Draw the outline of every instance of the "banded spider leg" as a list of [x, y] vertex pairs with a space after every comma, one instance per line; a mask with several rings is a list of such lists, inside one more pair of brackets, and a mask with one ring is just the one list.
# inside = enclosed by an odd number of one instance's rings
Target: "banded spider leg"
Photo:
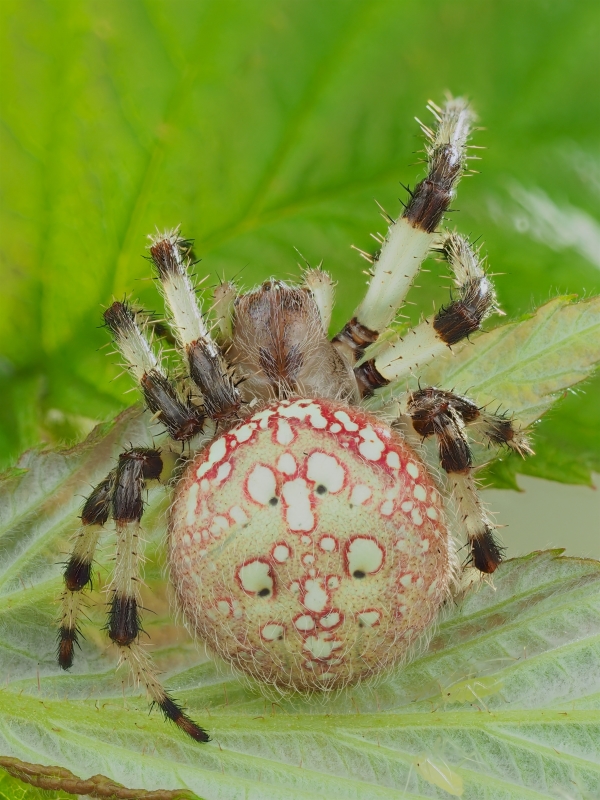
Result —
[[[140, 575], [140, 528], [144, 507], [143, 495], [147, 482], [160, 479], [164, 463], [158, 449], [137, 447], [127, 450], [120, 455], [117, 466], [95, 487], [83, 507], [80, 529], [64, 571], [65, 588], [62, 599], [62, 612], [58, 649], [58, 662], [64, 670], [73, 665], [74, 648], [80, 634], [78, 625], [83, 591], [91, 582], [92, 563], [99, 538], [111, 516], [114, 521], [117, 534], [117, 550], [113, 575], [109, 587], [108, 635], [119, 649], [123, 661], [127, 661], [135, 681], [144, 685], [152, 702], [158, 705], [166, 716], [197, 741], [210, 741], [207, 732], [190, 719], [159, 682], [154, 664], [139, 642], [141, 627], [139, 585]], [[236, 414], [241, 402], [218, 346], [212, 339], [202, 317], [187, 270], [189, 244], [174, 233], [153, 239], [150, 251], [161, 281], [179, 343], [189, 368], [190, 378], [201, 392], [204, 408], [196, 404], [190, 396], [183, 399], [163, 369], [131, 308], [126, 303], [116, 302], [106, 311], [104, 317], [129, 370], [140, 387], [147, 407], [162, 425], [172, 442], [187, 443], [203, 432], [207, 418], [217, 421]]]
[[373, 265], [372, 275], [367, 292], [355, 315], [332, 340], [353, 364], [359, 361], [368, 345], [373, 343], [395, 318], [424, 260], [437, 242], [436, 229], [454, 197], [455, 187], [465, 170], [467, 143], [475, 116], [463, 98], [448, 99], [442, 109], [430, 103], [429, 108], [435, 116], [437, 124], [434, 131], [421, 124], [426, 140], [427, 175], [413, 190], [401, 216], [395, 221], [384, 212], [383, 217], [389, 225], [388, 233], [377, 256], [373, 257], [363, 254]]
[[468, 427], [473, 428], [492, 446], [506, 445], [523, 456], [532, 452], [525, 436], [515, 428], [510, 419], [486, 412], [466, 397], [432, 387], [405, 394], [399, 399], [402, 412], [410, 419], [413, 429], [424, 439], [434, 435], [437, 439], [440, 464], [445, 472], [457, 507], [458, 517], [465, 531], [470, 549], [470, 559], [474, 566], [484, 573], [493, 573], [502, 560], [503, 550], [495, 538], [494, 531], [496, 527], [487, 514], [478, 494], [476, 482], [473, 473], [473, 458], [466, 431]]
[[[465, 170], [467, 143], [474, 117], [463, 98], [448, 100], [442, 109], [429, 105], [436, 119], [435, 131], [421, 125], [427, 139], [426, 154], [429, 174], [415, 188], [400, 218], [395, 223], [389, 216], [390, 230], [374, 263], [373, 274], [365, 297], [354, 316], [332, 342], [355, 362], [354, 371], [362, 398], [393, 381], [395, 386], [480, 328], [486, 317], [498, 309], [494, 288], [486, 273], [479, 255], [466, 238], [454, 232], [435, 232], [454, 195], [456, 184]], [[514, 428], [510, 420], [486, 413], [468, 399], [430, 386], [410, 394], [400, 391], [398, 398], [415, 431], [422, 437], [437, 436], [440, 463], [447, 474], [469, 542], [473, 564], [484, 573], [492, 573], [501, 561], [502, 549], [494, 539], [494, 527], [479, 499], [473, 474], [473, 459], [465, 431], [466, 426], [475, 426], [489, 443], [507, 445], [523, 455], [531, 451], [525, 437]], [[393, 320], [426, 256], [434, 249], [441, 253], [451, 269], [457, 294], [448, 305], [404, 334], [390, 335], [373, 356], [369, 348]]]

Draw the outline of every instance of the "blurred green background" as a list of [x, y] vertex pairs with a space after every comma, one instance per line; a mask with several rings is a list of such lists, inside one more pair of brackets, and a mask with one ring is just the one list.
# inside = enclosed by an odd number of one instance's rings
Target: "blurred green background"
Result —
[[[369, 232], [383, 229], [373, 198], [395, 215], [405, 194], [399, 182], [414, 184], [419, 174], [416, 115], [427, 122], [426, 100], [442, 100], [445, 92], [469, 95], [480, 117], [481, 174], [463, 181], [451, 220], [464, 232], [483, 238], [507, 318], [517, 318], [557, 293], [594, 294], [600, 285], [599, 14], [598, 0], [431, 0], [424, 2], [396, 0], [2, 0], [0, 62], [2, 72], [0, 246], [0, 465], [10, 464], [20, 451], [41, 441], [53, 444], [78, 440], [97, 420], [109, 418], [133, 400], [128, 379], [99, 348], [108, 340], [100, 325], [102, 304], [129, 293], [152, 310], [161, 307], [144, 255], [148, 232], [182, 223], [184, 234], [194, 237], [207, 285], [235, 276], [246, 288], [269, 275], [297, 276], [298, 249], [312, 263], [322, 261], [339, 282], [334, 326], [346, 321], [364, 288], [363, 263], [349, 245], [375, 249]], [[600, 466], [599, 378], [564, 399], [536, 428], [536, 457], [523, 464], [511, 458], [488, 476], [496, 485], [516, 488], [515, 471], [589, 487]], [[598, 502], [589, 489], [559, 502], [568, 509], [570, 551], [600, 554]], [[432, 260], [411, 300], [413, 317], [446, 299], [438, 265]], [[510, 543], [511, 554], [541, 543], [527, 534], [539, 522], [541, 538], [557, 518], [543, 498], [527, 506], [531, 519]], [[546, 540], [562, 543], [558, 528]]]

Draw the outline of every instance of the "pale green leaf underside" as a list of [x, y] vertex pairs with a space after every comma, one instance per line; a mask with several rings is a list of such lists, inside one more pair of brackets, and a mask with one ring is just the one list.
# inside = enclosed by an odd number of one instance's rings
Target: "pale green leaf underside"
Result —
[[[545, 304], [523, 321], [509, 323], [477, 336], [473, 342], [463, 342], [420, 372], [419, 381], [421, 386], [432, 385], [455, 390], [494, 410], [498, 407], [511, 413], [522, 427], [530, 425], [544, 414], [564, 391], [588, 378], [596, 367], [600, 358], [600, 296], [573, 303], [574, 297], [557, 297]], [[418, 383], [415, 379], [386, 387], [373, 406], [407, 388], [416, 388]]]
[[[60, 587], [60, 554], [67, 549], [67, 534], [74, 529], [81, 496], [107, 472], [123, 442], [138, 444], [149, 439], [145, 421], [134, 408], [93, 436], [86, 444], [66, 453], [25, 454], [17, 470], [0, 485], [0, 658], [5, 684], [0, 696], [0, 754], [28, 762], [60, 766], [83, 778], [99, 773], [130, 788], [188, 789], [201, 798], [374, 798], [462, 796], [466, 798], [586, 798], [600, 795], [600, 607], [600, 564], [592, 561], [560, 558], [556, 551], [506, 562], [494, 578], [494, 587], [484, 583], [456, 605], [440, 625], [427, 653], [375, 686], [363, 686], [325, 702], [289, 698], [273, 703], [199, 655], [169, 614], [159, 563], [163, 551], [165, 502], [154, 491], [145, 525], [149, 541], [145, 605], [158, 613], [145, 613], [145, 625], [168, 686], [210, 731], [214, 741], [205, 747], [191, 742], [154, 712], [148, 715], [145, 697], [121, 689], [123, 676], [114, 674], [115, 655], [100, 630], [105, 612], [103, 595], [94, 593], [84, 629], [87, 637], [72, 674], [61, 674], [54, 661], [56, 600]], [[105, 585], [112, 551], [108, 540], [100, 559], [100, 583]]]

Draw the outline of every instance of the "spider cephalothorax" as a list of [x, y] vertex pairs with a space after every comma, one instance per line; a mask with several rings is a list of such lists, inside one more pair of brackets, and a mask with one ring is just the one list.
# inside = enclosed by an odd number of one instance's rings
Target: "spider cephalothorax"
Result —
[[[333, 339], [327, 338], [334, 295], [330, 277], [319, 269], [307, 269], [300, 287], [273, 280], [244, 295], [228, 282], [217, 287], [209, 323], [199, 307], [190, 275], [191, 245], [175, 230], [151, 237], [150, 255], [162, 287], [184, 369], [178, 381], [170, 379], [145, 334], [147, 319], [124, 302], [114, 302], [103, 317], [166, 440], [160, 448], [183, 453], [169, 483], [173, 493], [168, 535], [170, 573], [177, 600], [187, 622], [212, 649], [244, 673], [281, 689], [332, 690], [380, 672], [407, 655], [411, 646], [428, 629], [451, 590], [458, 569], [444, 496], [452, 495], [457, 519], [468, 539], [472, 564], [483, 573], [494, 572], [503, 554], [477, 495], [467, 429], [488, 443], [529, 453], [527, 441], [508, 418], [489, 414], [467, 398], [436, 386], [405, 392], [402, 381], [473, 332], [496, 307], [495, 293], [475, 249], [460, 234], [437, 230], [465, 166], [472, 114], [464, 100], [451, 98], [442, 109], [432, 106], [436, 130], [426, 128], [428, 173], [411, 194], [402, 216], [395, 221], [384, 215], [390, 227], [373, 264], [368, 292], [353, 317]], [[187, 716], [157, 680], [154, 665], [140, 645], [139, 530], [143, 514], [143, 492], [148, 480], [165, 479], [161, 449], [128, 449], [86, 501], [71, 556], [66, 565], [58, 660], [65, 670], [72, 665], [82, 591], [89, 584], [95, 548], [104, 526], [112, 516], [117, 530], [117, 554], [111, 583], [108, 632], [135, 675], [166, 715], [196, 740], [208, 741], [208, 734]], [[456, 292], [449, 305], [402, 336], [389, 330], [421, 263], [431, 250], [441, 251], [453, 275]], [[443, 479], [421, 455], [420, 440], [436, 438]], [[370, 413], [363, 403], [385, 385], [392, 399], [381, 414]]]

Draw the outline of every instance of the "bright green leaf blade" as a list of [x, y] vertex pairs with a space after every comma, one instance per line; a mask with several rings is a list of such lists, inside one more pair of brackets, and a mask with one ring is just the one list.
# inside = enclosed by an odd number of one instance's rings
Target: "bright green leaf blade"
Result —
[[488, 333], [480, 334], [476, 340], [476, 346], [463, 345], [454, 357], [448, 356], [438, 361], [425, 371], [421, 379], [429, 385], [451, 386], [475, 399], [481, 405], [500, 405], [502, 409], [509, 409], [519, 424], [525, 427], [537, 420], [550, 408], [561, 393], [589, 377], [600, 361], [600, 296], [573, 303], [573, 298], [556, 298], [538, 309], [529, 319], [501, 326]]
[[[64, 453], [28, 453], [0, 485], [0, 660], [6, 685], [0, 695], [0, 753], [26, 762], [60, 766], [83, 778], [98, 774], [131, 788], [186, 789], [202, 798], [375, 798], [460, 796], [476, 798], [589, 798], [600, 794], [600, 757], [596, 744], [600, 736], [600, 563], [560, 557], [558, 550], [505, 562], [494, 576], [494, 587], [483, 582], [448, 611], [425, 653], [375, 686], [364, 685], [323, 702], [292, 697], [271, 701], [199, 655], [170, 617], [159, 563], [164, 556], [165, 500], [153, 491], [144, 525], [149, 540], [146, 606], [158, 612], [144, 615], [154, 655], [168, 686], [212, 733], [213, 743], [203, 746], [192, 742], [155, 712], [149, 715], [144, 697], [121, 689], [123, 676], [114, 673], [115, 655], [100, 632], [105, 611], [103, 594], [93, 593], [81, 652], [71, 673], [61, 673], [55, 662], [56, 599], [60, 589], [60, 551], [67, 549], [66, 535], [77, 527], [76, 513], [86, 489], [108, 471], [123, 443], [142, 444], [150, 434], [135, 408], [93, 434], [85, 444]], [[112, 552], [110, 536], [101, 553], [100, 583], [106, 585]]]
[[[502, 307], [514, 318], [555, 293], [594, 291], [600, 284], [595, 250], [582, 243], [583, 232], [596, 230], [599, 96], [591, 82], [598, 69], [596, 0], [504, 3], [438, 2], [359, 0], [324, 4], [314, 0], [264, 0], [260, 3], [165, 0], [5, 0], [0, 7], [0, 66], [5, 77], [0, 125], [2, 155], [0, 339], [0, 394], [7, 399], [0, 410], [0, 457], [6, 462], [41, 436], [47, 441], [70, 440], [80, 434], [79, 419], [108, 419], [124, 406], [125, 378], [111, 383], [119, 369], [96, 350], [107, 341], [98, 326], [101, 307], [116, 293], [133, 292], [149, 308], [161, 308], [142, 257], [148, 232], [180, 222], [196, 242], [203, 275], [238, 274], [247, 286], [272, 275], [297, 275], [295, 246], [314, 263], [323, 258], [339, 283], [335, 326], [347, 320], [365, 288], [361, 262], [348, 245], [371, 248], [370, 232], [382, 228], [372, 197], [396, 214], [401, 181], [414, 184], [420, 169], [412, 164], [418, 143], [413, 115], [423, 116], [426, 98], [440, 99], [446, 89], [470, 95], [486, 129], [475, 136], [483, 147], [482, 175], [461, 184], [453, 223], [486, 241]], [[547, 427], [548, 446], [536, 462], [551, 474], [567, 440], [575, 462], [600, 466], [600, 424], [596, 416], [583, 434], [559, 413]], [[576, 209], [579, 216], [565, 214], [560, 236], [539, 237], [535, 217], [515, 199], [514, 185], [536, 198], [541, 190], [557, 208]], [[434, 265], [413, 296], [415, 314], [447, 299]], [[588, 407], [599, 401], [598, 384], [593, 384]], [[588, 220], [581, 233], [568, 220]]]
[[403, 379], [386, 387], [371, 402], [372, 407], [379, 407], [397, 393], [423, 385], [450, 387], [461, 394], [466, 394], [480, 405], [509, 410], [521, 427], [528, 427], [545, 413], [562, 393], [589, 377], [600, 361], [600, 296], [574, 303], [572, 297], [558, 297], [542, 306], [524, 320], [499, 326], [491, 331], [477, 335], [472, 342], [461, 343], [423, 369], [418, 378]]

